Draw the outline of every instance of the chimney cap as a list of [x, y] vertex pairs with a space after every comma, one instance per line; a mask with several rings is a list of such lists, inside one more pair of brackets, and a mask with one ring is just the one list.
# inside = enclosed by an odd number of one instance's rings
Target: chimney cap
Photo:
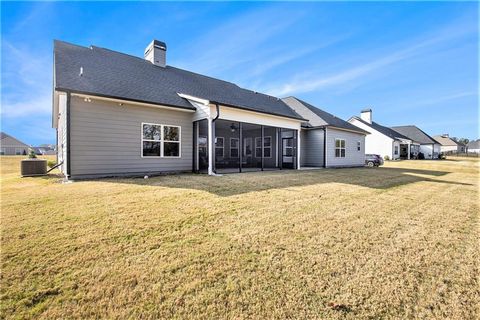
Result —
[[146, 48], [144, 54], [146, 57], [147, 53], [148, 53], [155, 48], [165, 51], [167, 50], [167, 48], [166, 43], [161, 41], [157, 40], [154, 39]]
[[361, 113], [370, 112], [372, 112], [372, 109], [369, 108], [361, 110]]
[[166, 51], [167, 49], [166, 43], [158, 40], [153, 40], [152, 42], [153, 46], [157, 47], [158, 48]]

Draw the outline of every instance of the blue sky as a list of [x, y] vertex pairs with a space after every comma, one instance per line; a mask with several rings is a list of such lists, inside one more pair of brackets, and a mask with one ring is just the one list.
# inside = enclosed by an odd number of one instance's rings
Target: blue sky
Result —
[[241, 86], [281, 97], [295, 95], [344, 119], [357, 115], [362, 108], [372, 107], [374, 120], [386, 126], [415, 124], [430, 134], [450, 133], [453, 137], [479, 138], [478, 87], [478, 3], [464, 2], [450, 3], [438, 2], [350, 3], [344, 2], [324, 3], [88, 3], [1, 3], [1, 21], [2, 129], [29, 144], [54, 143], [56, 133], [51, 127], [52, 55], [53, 38], [85, 46], [94, 45], [142, 57], [146, 45], [154, 38], [168, 43], [167, 64], [237, 83]]

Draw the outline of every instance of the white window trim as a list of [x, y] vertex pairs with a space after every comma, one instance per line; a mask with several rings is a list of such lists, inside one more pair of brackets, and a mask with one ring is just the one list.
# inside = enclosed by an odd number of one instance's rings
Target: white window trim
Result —
[[[239, 147], [239, 138], [230, 138], [230, 158], [238, 158], [240, 156]], [[237, 146], [236, 148], [232, 148], [232, 140], [236, 140], [237, 142]], [[237, 151], [237, 156], [235, 157], [232, 156], [232, 149], [236, 149]]]
[[[259, 157], [257, 157], [257, 149], [260, 149], [260, 151], [262, 150], [261, 146], [262, 144], [261, 137], [255, 137], [255, 142], [254, 149], [255, 147], [254, 156], [256, 158], [261, 158], [261, 156]], [[257, 141], [260, 140], [260, 147], [257, 147]]]
[[[152, 158], [173, 158], [177, 159], [182, 157], [182, 153], [181, 152], [182, 148], [181, 141], [181, 126], [166, 124], [150, 123], [146, 122], [142, 122], [141, 125], [141, 145], [140, 152], [141, 158], [147, 158], [145, 159]], [[156, 140], [146, 139], [143, 138], [143, 126], [145, 125], [151, 125], [160, 126], [161, 128], [161, 133], [160, 140]], [[160, 144], [160, 156], [143, 156], [143, 143], [144, 141], [151, 142], [159, 142]], [[164, 127], [174, 127], [178, 128], [179, 132], [179, 140], [177, 141], [164, 140]], [[179, 155], [177, 156], [164, 156], [164, 142], [173, 143], [178, 143], [179, 145]]]
[[[335, 138], [334, 153], [335, 151], [335, 158], [346, 158], [346, 140], [347, 139]], [[336, 151], [337, 149], [340, 150], [340, 156], [338, 156], [336, 155]], [[340, 141], [340, 147], [336, 147], [337, 141]], [[341, 141], [344, 141], [345, 147], [341, 147], [342, 144]], [[345, 156], [342, 157], [342, 153], [341, 150], [344, 150], [345, 152], [344, 151]]]
[[[262, 155], [264, 159], [268, 159], [272, 158], [272, 136], [264, 136], [263, 138], [263, 150]], [[257, 147], [257, 139], [262, 139], [261, 137], [256, 137], [255, 140], [255, 157], [257, 158], [259, 157], [256, 157], [256, 153], [257, 149], [261, 149], [262, 147], [262, 143], [260, 147]], [[270, 138], [270, 146], [266, 147], [265, 146], [265, 138]], [[270, 155], [269, 157], [265, 157], [265, 154], [264, 150], [266, 149], [270, 149]]]
[[[216, 154], [216, 150], [218, 149], [222, 149], [222, 153], [221, 157], [223, 158], [225, 154], [224, 149], [225, 141], [224, 137], [220, 136], [216, 136], [218, 137], [215, 137], [215, 156], [217, 156]], [[222, 146], [217, 146], [217, 139], [220, 138], [222, 139]]]

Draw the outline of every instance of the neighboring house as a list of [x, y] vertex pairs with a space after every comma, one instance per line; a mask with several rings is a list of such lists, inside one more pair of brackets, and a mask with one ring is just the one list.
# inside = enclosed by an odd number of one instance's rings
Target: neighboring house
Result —
[[155, 40], [146, 47], [144, 59], [95, 46], [83, 47], [59, 41], [54, 41], [54, 94], [52, 126], [57, 130], [58, 151], [57, 156], [63, 173], [70, 178], [149, 174], [187, 171], [215, 173], [281, 169], [301, 167], [301, 124], [309, 121], [294, 111], [279, 98], [244, 89], [232, 83], [194, 73], [167, 65], [165, 43]]
[[364, 166], [365, 162], [365, 136], [369, 133], [329, 113], [317, 108], [306, 102], [294, 97], [287, 97], [282, 100], [301, 116], [309, 121], [302, 124], [302, 128], [300, 136], [301, 144], [301, 154], [300, 158], [302, 167], [341, 167]]
[[425, 159], [438, 159], [441, 151], [441, 145], [433, 138], [419, 128], [414, 125], [409, 125], [405, 126], [398, 126], [390, 127], [394, 130], [410, 139], [419, 143], [420, 147], [419, 151], [424, 155]]
[[34, 147], [30, 148], [35, 152], [36, 155], [56, 155], [56, 153], [55, 149], [50, 147], [51, 146], [46, 146], [44, 147], [40, 146], [38, 147]]
[[467, 146], [467, 152], [470, 153], [480, 153], [480, 139], [476, 139], [478, 140], [473, 140], [468, 143]]
[[26, 144], [15, 138], [3, 132], [0, 132], [0, 154], [3, 155], [26, 155], [29, 153], [30, 147]]
[[383, 157], [387, 157], [393, 160], [402, 159], [409, 159], [416, 156], [419, 151], [419, 143], [385, 126], [380, 125], [372, 120], [372, 109], [366, 109], [361, 111], [360, 117], [351, 117], [348, 122], [357, 127], [370, 133], [365, 138], [365, 154], [377, 154]]
[[449, 134], [442, 134], [444, 135], [439, 135], [433, 136], [433, 139], [439, 143], [440, 145], [440, 151], [443, 153], [465, 153], [466, 147], [462, 144], [456, 141], [449, 137]]

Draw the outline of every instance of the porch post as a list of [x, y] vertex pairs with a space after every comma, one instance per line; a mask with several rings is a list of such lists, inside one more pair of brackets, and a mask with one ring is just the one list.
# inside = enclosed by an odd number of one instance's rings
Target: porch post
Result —
[[264, 171], [264, 127], [262, 124], [261, 129], [261, 171]]
[[297, 131], [297, 170], [300, 170], [301, 166], [300, 163], [301, 163], [300, 159], [301, 151], [300, 147], [301, 143], [300, 138], [301, 140], [300, 135], [301, 137], [300, 130], [302, 129], [298, 130]]
[[407, 147], [408, 154], [407, 155], [407, 159], [410, 160], [411, 149], [411, 145], [412, 144], [408, 143], [408, 149]]
[[207, 119], [208, 123], [208, 172], [209, 176], [214, 174], [213, 167], [213, 150], [214, 146], [213, 129], [213, 125], [212, 120], [210, 117]]

